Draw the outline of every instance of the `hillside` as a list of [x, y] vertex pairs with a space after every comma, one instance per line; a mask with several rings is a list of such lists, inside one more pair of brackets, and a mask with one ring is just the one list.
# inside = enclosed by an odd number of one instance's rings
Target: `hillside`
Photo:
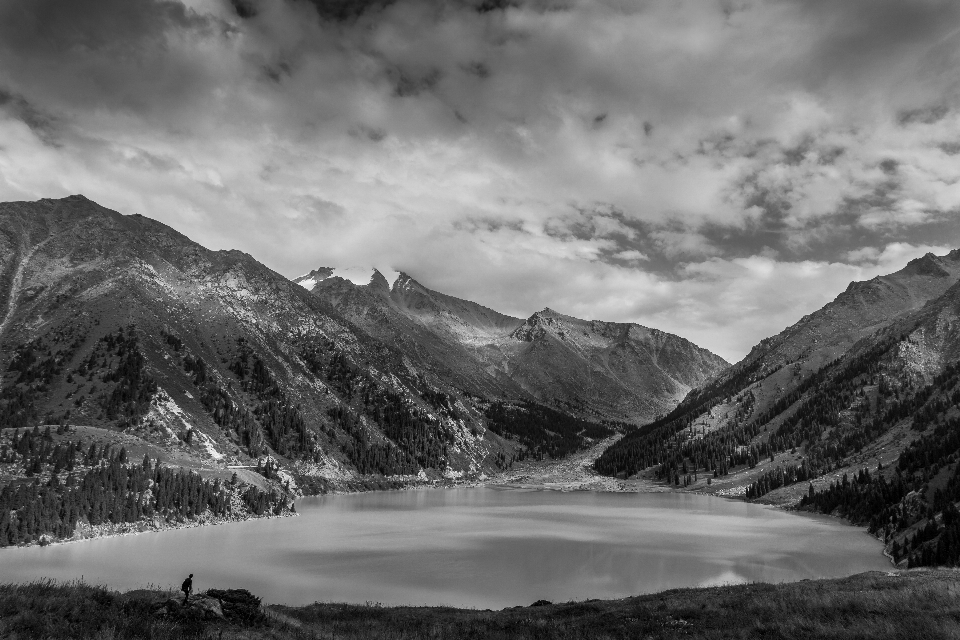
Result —
[[168, 639], [190, 637], [227, 639], [312, 639], [316, 638], [369, 639], [475, 638], [480, 639], [654, 638], [731, 639], [770, 638], [861, 640], [884, 638], [954, 638], [960, 631], [960, 603], [957, 596], [960, 580], [955, 569], [860, 574], [849, 578], [781, 584], [754, 584], [678, 590], [608, 601], [594, 600], [553, 604], [545, 601], [498, 611], [428, 607], [391, 607], [322, 603], [296, 608], [274, 605], [261, 607], [257, 598], [244, 590], [212, 589], [193, 596], [193, 604], [184, 610], [176, 593], [148, 590], [120, 593], [81, 584], [0, 585], [0, 636], [26, 639], [87, 639], [108, 637]]
[[[960, 498], [960, 478], [957, 474], [960, 385], [960, 251], [941, 257], [926, 255], [897, 273], [865, 283], [854, 283], [830, 305], [756, 347], [745, 361], [689, 396], [669, 416], [630, 433], [600, 456], [595, 467], [604, 474], [649, 476], [679, 487], [735, 495], [846, 516], [882, 538], [895, 560], [913, 566], [960, 561], [960, 525], [955, 504]], [[810, 341], [811, 348], [797, 352], [801, 339]]]
[[677, 336], [634, 324], [579, 320], [546, 308], [524, 320], [507, 316], [477, 304], [430, 290], [401, 272], [391, 284], [378, 270], [364, 283], [337, 276], [332, 268], [321, 268], [297, 279], [360, 329], [399, 348], [414, 366], [450, 381], [473, 394], [533, 401], [592, 419], [643, 422], [672, 409], [688, 391], [729, 366], [722, 358]]

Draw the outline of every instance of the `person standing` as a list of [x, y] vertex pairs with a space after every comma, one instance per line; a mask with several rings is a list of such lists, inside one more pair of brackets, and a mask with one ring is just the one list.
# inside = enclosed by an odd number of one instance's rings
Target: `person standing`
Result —
[[192, 592], [193, 588], [192, 582], [193, 574], [191, 573], [188, 578], [186, 578], [182, 584], [181, 589], [185, 595], [183, 603], [184, 607], [187, 604], [189, 596]]

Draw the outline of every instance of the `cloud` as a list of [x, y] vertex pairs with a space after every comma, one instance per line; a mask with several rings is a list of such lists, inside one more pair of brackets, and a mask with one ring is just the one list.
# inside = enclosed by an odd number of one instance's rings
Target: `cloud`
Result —
[[[960, 168], [955, 160], [960, 122], [960, 5], [948, 0], [738, 1], [517, 0], [513, 2], [230, 0], [39, 0], [30, 3], [0, 2], [0, 199], [28, 199], [82, 193], [115, 209], [156, 217], [211, 248], [240, 248], [291, 277], [320, 265], [392, 264], [437, 289], [522, 316], [545, 306], [599, 319], [640, 321], [684, 334], [735, 360], [761, 338], [796, 320], [856, 278], [897, 268], [916, 251], [960, 238]], [[742, 308], [758, 317], [744, 321]]]

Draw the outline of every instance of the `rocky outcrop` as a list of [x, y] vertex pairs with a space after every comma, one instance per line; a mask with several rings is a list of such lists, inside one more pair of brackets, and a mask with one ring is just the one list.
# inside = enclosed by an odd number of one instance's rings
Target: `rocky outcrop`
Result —
[[182, 598], [172, 597], [155, 604], [152, 610], [154, 617], [181, 620], [214, 621], [224, 621], [236, 624], [248, 625], [263, 622], [266, 618], [260, 599], [245, 589], [210, 589], [205, 592], [193, 595], [184, 603]]

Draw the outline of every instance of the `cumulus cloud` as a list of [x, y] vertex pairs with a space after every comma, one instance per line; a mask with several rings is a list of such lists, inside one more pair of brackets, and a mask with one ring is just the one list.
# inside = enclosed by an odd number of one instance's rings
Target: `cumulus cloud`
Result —
[[0, 198], [29, 199], [80, 192], [111, 207], [160, 219], [211, 248], [242, 248], [289, 277], [322, 265], [386, 264], [407, 271], [427, 285], [522, 316], [544, 306], [591, 318], [644, 322], [686, 336], [735, 361], [754, 343], [815, 309], [855, 279], [890, 271], [927, 250], [960, 244], [960, 77], [960, 5], [950, 0], [782, 0], [657, 0], [646, 2], [567, 0], [393, 0], [0, 0]]

